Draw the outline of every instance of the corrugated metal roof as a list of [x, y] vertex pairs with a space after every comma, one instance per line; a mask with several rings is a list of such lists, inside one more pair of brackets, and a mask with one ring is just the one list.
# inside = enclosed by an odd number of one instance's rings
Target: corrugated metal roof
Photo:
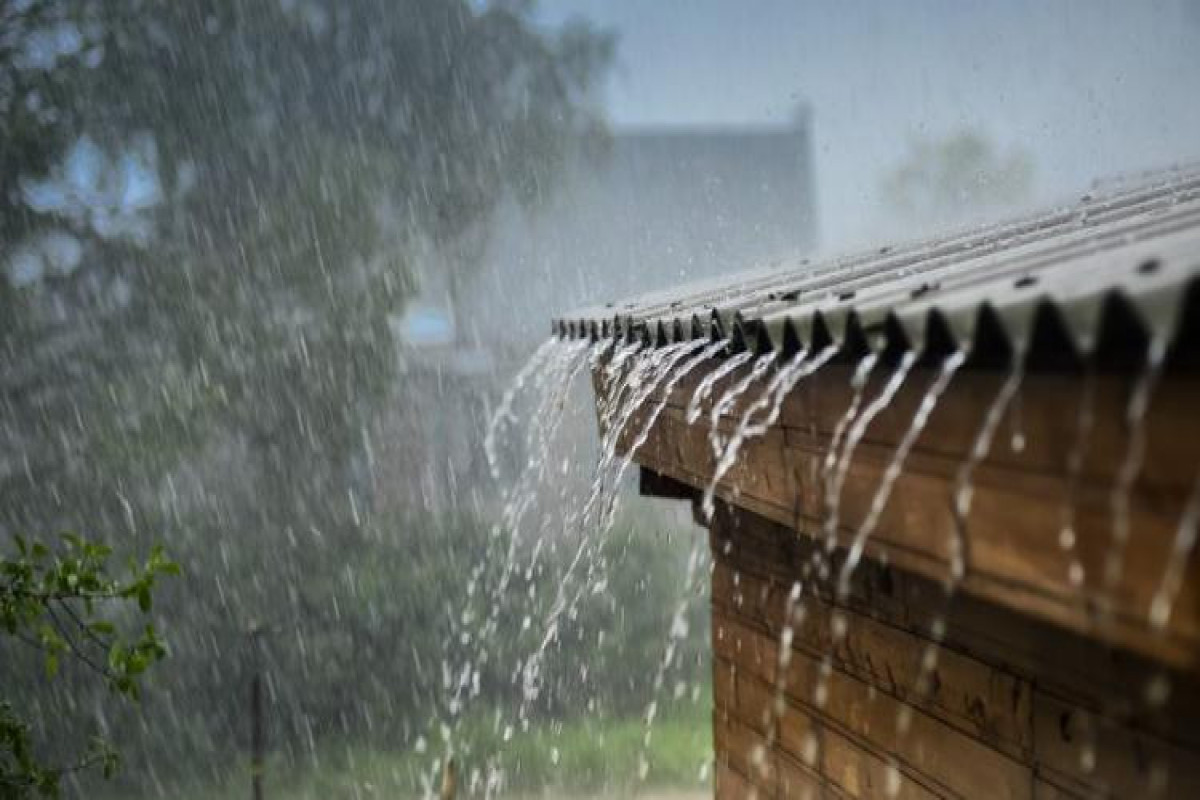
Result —
[[931, 354], [962, 348], [981, 361], [1020, 354], [1050, 362], [1096, 358], [1108, 362], [1135, 350], [1139, 359], [1147, 342], [1158, 337], [1175, 343], [1175, 354], [1195, 362], [1194, 347], [1182, 348], [1194, 335], [1200, 265], [1200, 171], [1173, 173], [1136, 188], [1083, 199], [1076, 205], [1013, 222], [989, 226], [919, 244], [877, 250], [816, 265], [743, 273], [574, 311], [554, 321], [554, 333], [568, 338], [641, 336], [656, 346], [683, 339], [732, 337], [733, 348], [793, 350], [835, 344], [848, 352], [915, 350]]

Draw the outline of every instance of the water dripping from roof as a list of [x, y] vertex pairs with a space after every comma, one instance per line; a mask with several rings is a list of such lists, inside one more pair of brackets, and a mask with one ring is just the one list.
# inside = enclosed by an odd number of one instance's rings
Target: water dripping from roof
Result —
[[1131, 391], [1124, 417], [1127, 433], [1126, 449], [1119, 467], [1110, 499], [1112, 518], [1111, 542], [1105, 562], [1104, 584], [1106, 601], [1103, 605], [1107, 614], [1112, 611], [1112, 599], [1123, 573], [1125, 552], [1130, 535], [1131, 497], [1133, 487], [1141, 473], [1145, 457], [1147, 412], [1164, 368], [1168, 346], [1167, 337], [1159, 336], [1152, 340], [1147, 350], [1146, 359]]
[[[968, 451], [957, 471], [951, 500], [952, 530], [949, 542], [951, 552], [949, 574], [945, 585], [941, 610], [933, 616], [928, 630], [929, 641], [924, 650], [914, 682], [913, 693], [916, 698], [927, 697], [934, 689], [933, 676], [939, 660], [941, 646], [946, 634], [950, 608], [969, 566], [969, 545], [966, 526], [974, 494], [973, 472], [989, 455], [997, 432], [1024, 380], [1025, 364], [1023, 357], [1013, 359], [1009, 373], [988, 405]], [[896, 719], [897, 731], [902, 734], [907, 733], [912, 721], [912, 708], [907, 706], [902, 708]]]
[[[674, 611], [662, 657], [658, 663], [652, 685], [652, 697], [644, 712], [641, 750], [638, 757], [638, 780], [644, 782], [650, 770], [649, 751], [652, 741], [654, 723], [658, 712], [657, 697], [662, 690], [667, 672], [676, 659], [676, 654], [680, 644], [689, 634], [687, 615], [688, 609], [697, 596], [695, 589], [697, 575], [704, 574], [699, 568], [704, 561], [704, 551], [708, 548], [705, 537], [695, 537], [690, 553], [681, 597]], [[705, 597], [705, 593], [699, 593], [700, 597]]]
[[[638, 435], [632, 440], [613, 482], [614, 487], [619, 485], [625, 469], [631, 464], [634, 457], [648, 439], [651, 432], [676, 387], [688, 375], [701, 365], [709, 362], [728, 345], [727, 339], [706, 345], [697, 355], [686, 362], [667, 380], [662, 389], [660, 398], [647, 416], [646, 421]], [[616, 510], [619, 493], [613, 491], [606, 509], [601, 516], [601, 527], [606, 530], [611, 526]], [[704, 343], [698, 340], [693, 347], [685, 348], [684, 355], [689, 355]]]
[[849, 471], [855, 450], [870, 424], [891, 402], [903, 384], [916, 359], [915, 353], [907, 351], [879, 393], [861, 412], [847, 431], [843, 451], [839, 457], [828, 496], [831, 501], [827, 508], [824, 533], [827, 541], [836, 541], [839, 520], [840, 496]]
[[974, 472], [991, 451], [992, 442], [1004, 416], [1021, 385], [1025, 374], [1023, 358], [1015, 358], [1009, 373], [989, 405], [969, 451], [957, 470], [951, 503], [952, 521], [952, 534], [949, 541], [951, 551], [949, 584], [951, 594], [965, 576], [969, 561], [969, 544], [966, 527], [974, 494]]
[[713, 388], [717, 382], [753, 358], [753, 354], [748, 351], [732, 356], [705, 377], [697, 387], [688, 405], [686, 417], [689, 424], [693, 424], [699, 419], [702, 404], [712, 392]]
[[749, 388], [760, 380], [777, 360], [779, 354], [772, 352], [763, 355], [756, 359], [750, 371], [730, 387], [726, 391], [713, 405], [710, 411], [710, 427], [709, 438], [714, 457], [719, 457], [722, 447], [719, 424], [721, 417], [734, 408], [737, 402], [746, 392]]
[[1076, 527], [1077, 499], [1083, 469], [1090, 447], [1091, 437], [1095, 424], [1096, 374], [1089, 370], [1083, 378], [1076, 415], [1076, 428], [1074, 438], [1067, 457], [1067, 468], [1065, 494], [1058, 537], [1058, 545], [1066, 553], [1071, 554], [1071, 562], [1068, 568], [1068, 581], [1076, 588], [1081, 587], [1084, 577], [1084, 567], [1075, 551], [1078, 537]]
[[[839, 460], [841, 444], [846, 432], [859, 412], [868, 379], [879, 359], [878, 353], [871, 352], [861, 358], [856, 367], [850, 381], [852, 393], [851, 401], [836, 424], [821, 467], [821, 481], [826, 509], [833, 508], [837, 501], [837, 493], [833, 479], [835, 470]], [[827, 552], [832, 552], [836, 545], [836, 540], [835, 529], [826, 529], [825, 546]], [[820, 550], [814, 550], [814, 556], [819, 556]]]
[[[906, 458], [925, 428], [940, 399], [950, 384], [954, 376], [966, 359], [966, 352], [959, 350], [944, 358], [936, 378], [930, 384], [916, 409], [908, 428], [895, 449], [886, 467], [870, 503], [867, 514], [857, 530], [842, 567], [838, 582], [838, 597], [844, 601], [849, 592], [850, 579], [862, 558], [867, 543], [887, 505], [892, 489], [902, 473]], [[915, 361], [915, 355], [911, 351], [905, 357]]]
[[632, 417], [665, 381], [679, 363], [704, 345], [702, 340], [676, 343], [663, 348], [629, 352], [625, 359], [639, 352], [633, 364], [609, 391], [609, 395], [621, 399], [608, 409], [610, 422], [602, 428], [603, 436], [600, 461], [597, 466], [589, 495], [580, 512], [568, 520], [568, 529], [578, 536], [579, 542], [558, 583], [553, 603], [543, 623], [543, 634], [539, 643], [520, 668], [522, 697], [517, 719], [525, 719], [530, 705], [540, 694], [541, 670], [546, 651], [558, 635], [559, 621], [587, 590], [585, 586], [570, 594], [571, 584], [579, 567], [595, 542], [607, 532], [598, 523], [597, 511], [606, 508], [606, 494], [618, 491], [622, 465], [631, 462], [633, 452], [626, 452], [615, 466], [619, 443]]
[[[847, 477], [854, 452], [870, 424], [882, 411], [888, 407], [904, 383], [916, 361], [916, 353], [907, 350], [876, 397], [863, 410], [846, 433], [845, 449], [840, 458], [835, 475], [834, 495], [835, 503], [828, 508], [825, 520], [825, 538], [836, 540], [841, 490]], [[829, 682], [833, 669], [833, 648], [831, 647], [822, 660], [818, 678], [814, 686], [813, 702], [819, 707], [823, 708], [828, 698]], [[844, 627], [840, 633], [834, 632], [835, 643], [845, 636]], [[844, 599], [839, 578], [839, 599]], [[845, 578], [846, 574], [844, 570], [840, 577]]]
[[561, 340], [555, 337], [551, 337], [542, 343], [519, 371], [503, 395], [501, 401], [489, 422], [484, 441], [484, 451], [492, 475], [495, 480], [501, 479], [496, 449], [496, 439], [503, 426], [517, 421], [512, 411], [513, 404], [531, 376], [535, 374], [546, 362], [552, 352], [561, 347]]
[[[808, 359], [808, 349], [802, 349], [782, 368], [778, 371], [758, 398], [744, 412], [730, 440], [726, 443], [703, 497], [702, 512], [707, 519], [711, 519], [715, 509], [715, 492], [720, 481], [735, 463], [742, 446], [747, 440], [763, 436], [778, 419], [784, 400], [801, 380], [813, 374], [837, 353], [836, 345], [825, 348], [812, 359]], [[767, 413], [756, 423], [754, 417], [765, 409]]]

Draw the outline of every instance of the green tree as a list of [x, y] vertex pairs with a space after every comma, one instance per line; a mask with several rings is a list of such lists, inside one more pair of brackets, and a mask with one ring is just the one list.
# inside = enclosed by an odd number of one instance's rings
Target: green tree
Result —
[[[356, 581], [337, 577], [339, 564], [368, 559], [382, 537], [404, 534], [369, 522], [361, 477], [367, 425], [396, 382], [388, 322], [415, 289], [411, 260], [428, 247], [450, 249], [485, 226], [495, 205], [508, 197], [533, 205], [545, 198], [567, 153], [603, 136], [589, 94], [611, 55], [612, 40], [581, 25], [548, 32], [533, 23], [529, 4], [456, 0], [0, 0], [2, 18], [21, 22], [0, 34], [4, 107], [44, 109], [0, 128], [6, 245], [0, 252], [0, 351], [14, 367], [0, 375], [0, 531], [92, 527], [129, 532], [119, 548], [145, 547], [148, 531], [170, 531], [172, 551], [188, 571], [161, 599], [178, 634], [170, 678], [147, 690], [191, 701], [192, 725], [154, 746], [184, 750], [234, 740], [239, 721], [227, 687], [243, 685], [250, 667], [243, 636], [251, 615], [271, 628], [269, 666], [276, 676], [282, 738], [351, 727], [343, 690], [363, 639], [387, 637], [365, 607]], [[63, 164], [82, 152], [118, 198], [130, 190], [129, 162], [140, 163], [146, 202], [100, 211], [96, 199], [55, 192], [73, 175]], [[66, 265], [52, 261], [51, 245], [65, 241], [77, 251]], [[461, 273], [473, 268], [466, 258], [450, 262]]]
[[1018, 148], [1003, 154], [987, 137], [972, 131], [962, 131], [940, 139], [920, 139], [911, 143], [907, 157], [884, 181], [884, 192], [892, 207], [907, 221], [939, 225], [962, 223], [983, 213], [1012, 208], [1028, 198], [1032, 184], [1033, 168], [1030, 156]]
[[[143, 614], [151, 611], [153, 591], [159, 575], [178, 575], [178, 567], [155, 548], [144, 565], [131, 565], [127, 577], [112, 578], [107, 567], [111, 548], [67, 534], [57, 549], [15, 535], [16, 552], [0, 557], [0, 633], [34, 650], [43, 663], [46, 680], [54, 680], [63, 661], [90, 672], [116, 694], [135, 700], [139, 697], [139, 682], [148, 668], [166, 655], [165, 645], [151, 622], [134, 639], [121, 635], [106, 606], [135, 603]], [[120, 756], [103, 737], [95, 736], [84, 754], [68, 764], [50, 765], [38, 756], [28, 720], [20, 713], [11, 697], [0, 697], [0, 797], [19, 798], [31, 795], [56, 796], [63, 774], [96, 767], [108, 778], [115, 773]]]

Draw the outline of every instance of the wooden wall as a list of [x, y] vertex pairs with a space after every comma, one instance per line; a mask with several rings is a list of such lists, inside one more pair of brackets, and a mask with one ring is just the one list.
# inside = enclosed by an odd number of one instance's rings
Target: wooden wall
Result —
[[[1153, 662], [964, 593], [948, 601], [940, 583], [869, 560], [858, 568], [849, 598], [841, 603], [803, 579], [814, 553], [810, 540], [757, 514], [722, 505], [711, 524], [716, 797], [907, 798], [955, 798], [1200, 797], [1200, 685], [1193, 671], [1171, 672]], [[931, 634], [939, 620], [946, 622], [940, 645]], [[800, 599], [789, 607], [789, 592], [801, 581]], [[792, 644], [781, 661], [779, 643], [789, 635]]]

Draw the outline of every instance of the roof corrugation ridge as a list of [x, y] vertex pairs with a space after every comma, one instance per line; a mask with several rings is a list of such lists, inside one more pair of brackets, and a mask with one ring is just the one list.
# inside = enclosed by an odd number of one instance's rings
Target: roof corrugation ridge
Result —
[[1176, 202], [1180, 194], [1200, 194], [1200, 174], [1193, 174], [1132, 190], [1097, 198], [1089, 197], [1077, 205], [1027, 216], [1014, 221], [986, 225], [934, 239], [881, 248], [834, 259], [824, 264], [810, 266], [803, 260], [798, 268], [758, 270], [703, 281], [690, 287], [654, 291], [632, 298], [582, 310], [566, 315], [564, 319], [617, 315], [632, 321], [663, 315], [668, 311], [701, 306], [711, 308], [728, 303], [730, 299], [754, 292], [767, 292], [808, 279], [844, 278], [863, 272], [874, 272], [889, 268], [901, 269], [925, 259], [1001, 247], [1015, 237], [1048, 238], [1067, 226], [1093, 228], [1109, 219], [1110, 213], [1129, 215], [1153, 207]]
[[[627, 336], [635, 329], [660, 344], [687, 338], [735, 335], [749, 346], [787, 349], [826, 335], [840, 345], [851, 331], [879, 351], [900, 346], [924, 349], [931, 319], [952, 335], [957, 346], [971, 350], [982, 315], [995, 314], [1014, 352], [1029, 349], [1037, 326], [1057, 325], [1073, 352], [1089, 356], [1100, 336], [1105, 310], [1115, 296], [1134, 309], [1147, 332], [1170, 337], [1178, 324], [1187, 290], [1200, 271], [1200, 174], [1192, 173], [1158, 184], [1085, 201], [1076, 206], [1006, 224], [992, 225], [919, 245], [880, 249], [815, 267], [736, 276], [671, 293], [657, 292], [617, 304], [582, 310], [554, 322], [555, 333], [567, 336]], [[1038, 342], [1063, 340], [1043, 335]]]

